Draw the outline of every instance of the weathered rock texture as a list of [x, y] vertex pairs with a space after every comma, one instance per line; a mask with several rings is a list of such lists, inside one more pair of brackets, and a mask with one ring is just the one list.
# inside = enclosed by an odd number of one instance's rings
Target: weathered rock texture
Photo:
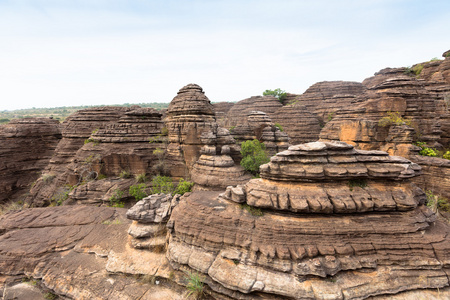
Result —
[[270, 119], [272, 116], [282, 105], [276, 97], [272, 96], [254, 96], [247, 99], [242, 100], [234, 104], [234, 105], [228, 112], [225, 122], [225, 127], [228, 128], [242, 124], [247, 122], [247, 118], [251, 111], [260, 111], [265, 112]]
[[168, 160], [172, 177], [178, 177], [191, 178], [196, 185], [195, 189], [222, 189], [231, 183], [242, 184], [251, 178], [239, 164], [239, 154], [240, 148], [228, 131], [218, 125], [212, 105], [200, 86], [193, 84], [189, 84], [180, 90], [169, 106], [166, 121], [169, 133]]
[[[80, 203], [103, 203], [117, 187], [128, 189], [124, 185], [109, 177], [118, 177], [121, 172], [127, 172], [132, 176], [143, 173], [152, 174], [156, 173], [155, 167], [159, 160], [153, 152], [160, 147], [164, 150], [166, 137], [162, 134], [164, 125], [161, 119], [161, 113], [151, 108], [130, 107], [102, 107], [83, 110], [78, 112], [71, 116], [62, 124], [63, 132], [62, 138], [41, 178], [37, 180], [36, 184], [31, 190], [30, 201], [38, 207], [47, 204], [54, 199], [60, 198], [68, 191], [67, 185], [77, 187], [71, 194], [73, 200]], [[96, 179], [100, 175], [107, 179], [93, 182], [89, 179]]]
[[204, 93], [201, 87], [195, 84], [189, 84], [181, 89], [169, 105], [165, 122], [167, 124], [169, 144], [168, 149], [168, 159], [171, 165], [171, 175], [175, 177], [188, 177], [191, 169], [200, 156], [200, 151], [203, 145], [200, 138], [202, 133], [212, 131], [213, 127], [216, 126], [214, 109], [211, 103]]
[[229, 187], [225, 193], [201, 192], [191, 194], [174, 209], [168, 225], [171, 230], [167, 255], [173, 267], [185, 271], [193, 269], [204, 274], [207, 284], [214, 290], [237, 299], [261, 299], [283, 297], [291, 299], [362, 299], [374, 296], [386, 297], [404, 291], [411, 291], [421, 296], [422, 290], [449, 287], [450, 256], [449, 226], [436, 220], [435, 216], [425, 205], [424, 193], [410, 181], [420, 172], [420, 167], [404, 158], [388, 156], [385, 152], [356, 150], [349, 144], [316, 142], [294, 146], [272, 158], [270, 163], [261, 167], [261, 179], [253, 179], [243, 186]]
[[222, 127], [226, 127], [225, 121], [226, 123], [226, 117], [229, 111], [234, 105], [236, 103], [230, 102], [219, 102], [217, 103], [213, 103], [214, 111], [215, 111], [216, 119], [217, 123]]
[[61, 138], [61, 131], [59, 121], [47, 118], [26, 118], [12, 120], [8, 124], [0, 125], [0, 203], [1, 204], [9, 200], [16, 201], [28, 191], [33, 181], [37, 179], [49, 162]]
[[292, 144], [297, 144], [315, 141], [319, 138], [319, 134], [321, 130], [321, 124], [317, 115], [310, 112], [305, 106], [298, 104], [293, 104], [284, 106], [276, 111], [272, 118], [274, 123], [277, 123], [281, 125], [285, 133], [287, 133], [290, 139], [289, 142]]
[[276, 126], [265, 112], [257, 111], [250, 111], [246, 120], [241, 124], [231, 129], [232, 135], [239, 144], [247, 140], [252, 140], [256, 139], [265, 144], [268, 154], [273, 155], [278, 152], [286, 150], [289, 145], [289, 138], [287, 134], [283, 132]]
[[[54, 208], [36, 208], [8, 214], [0, 217], [0, 288], [7, 296], [19, 289], [24, 277], [29, 278], [58, 295], [72, 299], [162, 299], [166, 300], [181, 299], [187, 294], [174, 281], [181, 281], [178, 274], [172, 272], [163, 254], [157, 254], [131, 247], [128, 243], [127, 230], [131, 223], [125, 217], [125, 209], [104, 208], [88, 206], [65, 206]], [[168, 281], [170, 275], [173, 281]]]

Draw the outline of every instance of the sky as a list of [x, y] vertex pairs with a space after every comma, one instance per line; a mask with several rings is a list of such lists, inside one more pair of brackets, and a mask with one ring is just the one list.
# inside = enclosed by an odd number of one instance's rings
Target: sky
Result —
[[344, 80], [361, 82], [383, 68], [408, 66], [437, 57], [450, 48], [450, 1], [418, 0], [333, 0], [145, 0], [0, 0], [0, 111], [36, 107], [51, 107], [110, 104], [161, 102], [170, 102], [181, 87], [191, 83], [199, 84], [212, 102], [237, 101], [260, 94], [265, 90], [279, 88], [291, 93], [301, 94], [311, 85], [320, 81]]

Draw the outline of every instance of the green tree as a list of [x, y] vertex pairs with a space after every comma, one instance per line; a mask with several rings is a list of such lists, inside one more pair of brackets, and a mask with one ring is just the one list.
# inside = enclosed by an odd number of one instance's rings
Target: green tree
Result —
[[277, 98], [280, 102], [284, 102], [282, 101], [285, 100], [286, 96], [286, 92], [285, 91], [280, 89], [281, 88], [278, 88], [274, 90], [265, 90], [263, 93], [264, 97], [265, 96], [271, 95]]
[[256, 139], [246, 141], [241, 144], [241, 153], [243, 157], [240, 163], [245, 169], [255, 175], [259, 174], [259, 167], [263, 164], [269, 162], [269, 158], [265, 151], [266, 148], [264, 144], [260, 142]]

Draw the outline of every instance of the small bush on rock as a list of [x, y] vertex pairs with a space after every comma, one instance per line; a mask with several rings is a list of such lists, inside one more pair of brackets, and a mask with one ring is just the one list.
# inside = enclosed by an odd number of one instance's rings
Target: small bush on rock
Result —
[[174, 186], [171, 178], [167, 176], [161, 176], [159, 175], [152, 178], [152, 193], [155, 194], [162, 193], [169, 194], [173, 193], [174, 189]]
[[182, 178], [181, 178], [173, 194], [178, 194], [182, 195], [188, 192], [192, 192], [191, 191], [194, 184], [195, 183], [187, 181]]
[[188, 296], [189, 297], [193, 296], [195, 300], [196, 299], [201, 299], [204, 293], [204, 285], [203, 280], [204, 280], [200, 275], [199, 273], [189, 273], [188, 277], [186, 278], [188, 282], [187, 286], [186, 286], [189, 291]]
[[137, 202], [138, 201], [141, 200], [147, 196], [147, 194], [145, 191], [146, 186], [147, 185], [144, 183], [139, 184], [130, 186], [129, 190], [129, 194], [135, 198]]
[[411, 126], [411, 121], [406, 119], [402, 118], [399, 112], [387, 112], [387, 115], [381, 119], [379, 120], [378, 125], [382, 127], [386, 127], [392, 125], [401, 125], [405, 124], [406, 125]]
[[281, 102], [283, 102], [285, 100], [286, 96], [287, 95], [285, 91], [280, 89], [281, 88], [278, 88], [274, 90], [265, 90], [263, 93], [264, 97], [265, 96], [271, 95], [276, 97]]
[[255, 139], [246, 141], [241, 144], [241, 153], [243, 157], [240, 163], [244, 168], [246, 170], [250, 172], [255, 175], [259, 173], [259, 167], [263, 164], [269, 162], [269, 158], [264, 150], [266, 149], [264, 144], [259, 142], [259, 141]]

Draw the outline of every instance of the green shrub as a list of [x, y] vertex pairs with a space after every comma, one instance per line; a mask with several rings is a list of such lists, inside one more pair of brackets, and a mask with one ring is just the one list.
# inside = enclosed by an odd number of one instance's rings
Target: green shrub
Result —
[[274, 90], [265, 90], [263, 93], [264, 96], [271, 95], [277, 98], [278, 98], [279, 101], [282, 102], [285, 100], [286, 96], [287, 95], [285, 91], [280, 89], [281, 88], [278, 88]]
[[181, 178], [173, 194], [178, 194], [182, 195], [188, 192], [191, 192], [192, 188], [194, 184], [193, 182], [186, 181], [182, 178]]
[[240, 208], [243, 209], [247, 210], [252, 216], [263, 216], [263, 213], [261, 209], [253, 206], [251, 206], [247, 204], [240, 204]]
[[364, 179], [352, 179], [350, 180], [349, 180], [348, 184], [350, 191], [353, 191], [354, 187], [359, 187], [363, 188], [367, 187], [367, 181]]
[[443, 154], [443, 158], [446, 159], [450, 160], [450, 151], [447, 151]]
[[53, 204], [54, 205], [59, 206], [63, 204], [69, 197], [69, 193], [76, 187], [74, 186], [67, 185], [63, 187], [58, 189], [56, 193], [51, 199], [51, 201]]
[[125, 192], [119, 189], [115, 189], [113, 193], [109, 199], [110, 203], [110, 206], [113, 206], [119, 203], [120, 203], [121, 200]]
[[406, 67], [404, 72], [406, 75], [415, 76], [419, 76], [423, 69], [423, 65], [422, 64], [418, 64], [412, 67]]
[[58, 299], [58, 296], [55, 294], [51, 292], [48, 292], [44, 294], [44, 298], [48, 300], [54, 300]]
[[98, 174], [97, 180], [107, 179], [106, 178], [108, 177], [104, 174]]
[[131, 177], [131, 173], [128, 171], [124, 170], [123, 169], [119, 175], [119, 177], [124, 179], [129, 178]]
[[135, 178], [138, 183], [143, 183], [149, 180], [148, 179], [148, 178], [145, 173], [139, 173], [141, 174], [137, 174], [136, 173]]
[[203, 296], [204, 292], [204, 278], [201, 277], [199, 273], [189, 273], [188, 277], [186, 278], [188, 282], [187, 286], [186, 286], [189, 291], [188, 296], [188, 297], [192, 296], [196, 299], [200, 299]]
[[11, 120], [6, 118], [1, 118], [0, 120], [0, 124], [5, 124], [9, 122]]
[[327, 117], [327, 121], [329, 122], [333, 119], [334, 115], [334, 112], [330, 112]]
[[278, 123], [275, 123], [274, 126], [276, 126], [282, 133], [284, 131], [283, 127]]
[[95, 146], [99, 144], [100, 142], [101, 141], [91, 138], [89, 138], [85, 140], [84, 143], [84, 144], [93, 143]]
[[427, 206], [429, 207], [435, 212], [439, 211], [450, 212], [450, 201], [447, 199], [438, 195], [434, 195], [433, 191], [428, 190], [427, 192], [426, 190], [427, 200]]
[[415, 144], [421, 148], [421, 149], [419, 152], [420, 155], [425, 156], [436, 157], [438, 153], [436, 149], [427, 147], [426, 143], [422, 142], [416, 142]]
[[146, 192], [145, 191], [146, 186], [145, 182], [140, 184], [130, 186], [129, 190], [129, 194], [135, 198], [137, 202], [138, 201], [141, 200], [147, 196], [148, 196]]
[[384, 127], [389, 126], [394, 124], [397, 125], [401, 125], [405, 124], [406, 125], [411, 126], [411, 121], [406, 119], [402, 118], [399, 112], [387, 112], [387, 115], [380, 119], [378, 123], [379, 126]]
[[174, 186], [171, 178], [167, 176], [163, 176], [159, 175], [158, 176], [154, 176], [152, 180], [152, 193], [155, 194], [161, 193], [170, 194], [174, 192]]
[[255, 175], [259, 173], [259, 167], [263, 164], [269, 162], [269, 158], [264, 150], [266, 149], [264, 144], [259, 142], [259, 141], [255, 139], [246, 141], [241, 144], [241, 153], [243, 157], [240, 163], [244, 168], [246, 170], [250, 172]]

